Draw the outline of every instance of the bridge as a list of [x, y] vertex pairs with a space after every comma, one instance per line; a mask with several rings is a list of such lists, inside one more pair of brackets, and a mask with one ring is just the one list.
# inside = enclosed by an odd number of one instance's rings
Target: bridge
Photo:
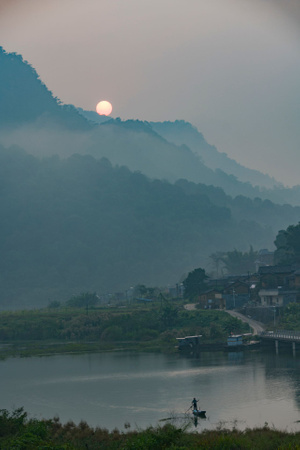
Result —
[[290, 343], [292, 347], [293, 354], [295, 357], [296, 351], [296, 344], [300, 344], [300, 331], [278, 330], [276, 331], [264, 331], [260, 333], [260, 337], [262, 341], [267, 342], [272, 342], [272, 340], [275, 344], [276, 354], [278, 354], [279, 347], [279, 343], [288, 344]]

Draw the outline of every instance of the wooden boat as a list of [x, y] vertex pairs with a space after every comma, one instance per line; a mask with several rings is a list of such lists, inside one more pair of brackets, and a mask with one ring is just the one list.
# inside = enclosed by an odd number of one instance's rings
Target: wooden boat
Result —
[[192, 410], [193, 415], [196, 417], [206, 417], [206, 411], [204, 410], [197, 410], [199, 409], [195, 410], [196, 409]]

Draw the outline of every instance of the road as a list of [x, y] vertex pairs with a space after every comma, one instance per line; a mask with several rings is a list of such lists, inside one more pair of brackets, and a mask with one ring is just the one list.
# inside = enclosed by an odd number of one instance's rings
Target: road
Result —
[[196, 304], [185, 304], [184, 307], [186, 310], [196, 310]]
[[265, 328], [263, 324], [248, 317], [242, 314], [235, 311], [227, 310], [225, 311], [232, 316], [237, 318], [244, 322], [248, 323], [253, 330], [253, 335], [257, 335], [261, 333], [261, 332], [265, 330]]
[[[257, 335], [261, 333], [261, 332], [265, 330], [265, 328], [263, 324], [242, 314], [235, 311], [229, 310], [225, 310], [225, 312], [226, 312], [232, 316], [237, 318], [244, 322], [248, 323], [252, 329], [253, 331], [253, 335]], [[196, 304], [185, 304], [184, 307], [185, 309], [190, 311], [192, 310], [196, 310]]]

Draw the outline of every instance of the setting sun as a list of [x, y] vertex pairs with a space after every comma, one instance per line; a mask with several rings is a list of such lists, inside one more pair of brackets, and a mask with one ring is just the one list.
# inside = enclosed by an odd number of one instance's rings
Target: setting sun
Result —
[[96, 112], [100, 115], [104, 115], [107, 116], [111, 114], [112, 110], [112, 104], [108, 101], [101, 101], [97, 104], [96, 108]]

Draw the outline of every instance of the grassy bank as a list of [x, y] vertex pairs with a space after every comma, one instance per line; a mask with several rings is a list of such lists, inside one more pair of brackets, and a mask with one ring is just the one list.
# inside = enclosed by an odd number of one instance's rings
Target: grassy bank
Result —
[[150, 306], [139, 306], [128, 308], [97, 308], [88, 310], [67, 308], [61, 309], [47, 309], [28, 311], [4, 312], [0, 313], [0, 358], [9, 355], [19, 355], [24, 356], [76, 352], [118, 350], [157, 351], [170, 352], [174, 351], [177, 342], [175, 338], [190, 335], [201, 334], [203, 343], [226, 342], [227, 335], [232, 332], [237, 333], [249, 331], [249, 327], [237, 319], [230, 316], [225, 312], [213, 310], [207, 311], [202, 310], [186, 311], [181, 303], [172, 302], [165, 304], [154, 304]]
[[248, 429], [244, 431], [220, 429], [212, 431], [204, 431], [200, 433], [190, 432], [188, 426], [179, 428], [169, 424], [159, 427], [150, 427], [145, 430], [121, 432], [116, 429], [110, 432], [102, 428], [91, 428], [85, 421], [75, 425], [72, 421], [62, 425], [58, 418], [47, 420], [28, 419], [27, 413], [21, 408], [11, 413], [6, 410], [0, 410], [0, 449], [7, 449], [25, 450], [44, 449], [70, 450], [85, 449], [123, 449], [132, 450], [141, 449], [145, 450], [178, 449], [212, 449], [216, 450], [233, 449], [254, 449], [258, 450], [293, 449], [300, 449], [300, 433], [291, 433], [276, 430], [266, 427], [254, 429]]

